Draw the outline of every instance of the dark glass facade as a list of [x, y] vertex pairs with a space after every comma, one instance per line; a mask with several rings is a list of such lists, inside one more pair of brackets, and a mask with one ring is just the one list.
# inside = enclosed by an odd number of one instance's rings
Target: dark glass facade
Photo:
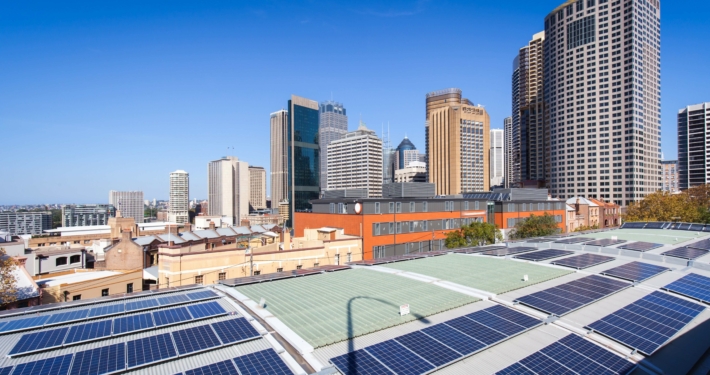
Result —
[[[289, 124], [287, 145], [289, 150], [288, 161], [288, 194], [291, 204], [291, 219], [294, 212], [307, 212], [311, 210], [310, 200], [319, 199], [320, 179], [320, 156], [319, 133], [319, 109], [313, 109], [294, 104], [289, 100]], [[294, 226], [292, 221], [287, 226]]]

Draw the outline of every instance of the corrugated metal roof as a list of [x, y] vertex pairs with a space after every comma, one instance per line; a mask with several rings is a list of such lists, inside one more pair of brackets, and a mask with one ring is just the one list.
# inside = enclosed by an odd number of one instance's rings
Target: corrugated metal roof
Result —
[[235, 236], [236, 234], [237, 233], [230, 228], [219, 228], [215, 230], [219, 235], [224, 236]]
[[193, 232], [197, 235], [202, 238], [216, 238], [220, 237], [215, 230], [200, 230]]
[[149, 236], [143, 236], [133, 239], [133, 243], [134, 242], [139, 245], [144, 246], [149, 244], [158, 238], [155, 236], [151, 235]]
[[181, 234], [182, 238], [187, 241], [196, 241], [201, 239], [203, 238], [201, 238], [192, 232], [184, 232], [182, 233]]
[[248, 235], [252, 234], [248, 227], [232, 227], [233, 230], [239, 235]]

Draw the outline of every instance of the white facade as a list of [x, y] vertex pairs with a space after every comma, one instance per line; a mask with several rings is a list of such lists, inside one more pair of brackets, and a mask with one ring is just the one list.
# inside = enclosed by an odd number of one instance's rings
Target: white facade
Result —
[[504, 158], [505, 152], [504, 131], [501, 129], [490, 129], [490, 169], [491, 187], [502, 185], [505, 175], [505, 162]]
[[144, 205], [147, 205], [148, 201], [144, 201], [144, 195], [142, 191], [119, 191], [111, 190], [109, 193], [109, 204], [114, 206], [116, 209], [121, 211], [121, 217], [133, 217], [136, 223], [144, 223]]
[[513, 128], [513, 117], [508, 117], [504, 119], [504, 182], [505, 188], [511, 188], [512, 181], [514, 181], [513, 174], [514, 167], [513, 166], [515, 158], [514, 149], [515, 142], [513, 136], [514, 131]]
[[325, 190], [327, 186], [327, 156], [328, 152], [327, 146], [332, 142], [343, 138], [348, 133], [348, 119], [346, 110], [342, 103], [338, 103], [333, 101], [327, 101], [319, 104], [319, 141], [321, 149], [320, 158], [320, 175], [321, 173], [320, 183], [321, 190]]
[[266, 173], [265, 168], [249, 166], [250, 178], [250, 194], [249, 203], [254, 210], [259, 210], [266, 209]]
[[228, 156], [219, 160], [211, 161], [208, 165], [208, 212], [210, 216], [219, 216], [224, 218], [224, 221], [237, 225], [241, 216], [249, 214], [249, 204], [251, 181], [248, 162], [239, 161], [236, 157]]
[[168, 221], [180, 224], [189, 223], [189, 174], [183, 170], [177, 170], [177, 171], [170, 173], [170, 189], [169, 200]]
[[342, 139], [334, 141], [328, 146], [328, 190], [356, 188], [368, 188], [368, 197], [382, 197], [382, 140], [377, 137], [375, 132], [366, 128], [364, 123], [360, 123], [358, 130], [349, 133]]
[[395, 170], [395, 183], [414, 182], [427, 182], [426, 169], [426, 163], [416, 161], [414, 162], [410, 162], [406, 168]]
[[288, 155], [287, 145], [285, 142], [288, 124], [288, 113], [285, 109], [270, 114], [270, 135], [271, 141], [270, 148], [271, 156], [270, 160], [271, 166], [270, 170], [271, 180], [271, 191], [270, 196], [274, 206], [288, 199], [287, 187], [288, 173], [287, 175]]

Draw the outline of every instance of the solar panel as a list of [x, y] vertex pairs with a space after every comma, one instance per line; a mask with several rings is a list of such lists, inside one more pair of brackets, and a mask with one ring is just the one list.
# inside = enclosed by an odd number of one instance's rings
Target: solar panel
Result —
[[260, 335], [252, 325], [244, 318], [236, 318], [211, 324], [220, 339], [223, 344], [234, 343], [260, 337]]
[[117, 318], [113, 320], [113, 334], [122, 334], [122, 333], [138, 331], [153, 328], [154, 324], [152, 314], [148, 313], [143, 313], [145, 314], [141, 314]]
[[483, 310], [466, 315], [465, 317], [474, 321], [486, 327], [501, 333], [506, 336], [513, 336], [525, 330], [526, 328], [521, 326], [501, 317], [489, 313]]
[[221, 362], [186, 371], [185, 371], [184, 375], [240, 375], [231, 359]]
[[408, 375], [415, 375], [422, 374], [434, 369], [436, 367], [415, 354], [394, 340], [388, 340], [374, 345], [368, 346], [365, 350], [390, 369], [397, 374]]
[[443, 323], [426, 328], [420, 331], [441, 342], [459, 353], [463, 355], [467, 355], [485, 348], [487, 345]]
[[0, 368], [0, 375], [9, 375], [11, 372], [13, 368], [14, 367], [3, 367], [5, 368]]
[[219, 303], [213, 301], [209, 302], [200, 304], [188, 305], [187, 308], [194, 319], [198, 319], [206, 317], [221, 315], [227, 313], [224, 309]]
[[482, 310], [486, 312], [500, 317], [501, 317], [519, 325], [527, 329], [534, 327], [538, 325], [542, 324], [541, 320], [535, 318], [524, 314], [509, 308], [498, 305]]
[[43, 326], [45, 322], [49, 319], [49, 315], [45, 316], [40, 316], [31, 318], [14, 320], [15, 321], [10, 321], [5, 325], [0, 328], [0, 332], [10, 332], [28, 329]]
[[710, 278], [692, 273], [691, 273], [665, 286], [664, 289], [676, 293], [707, 303], [710, 303]]
[[53, 330], [37, 332], [23, 335], [11, 350], [9, 353], [10, 356], [21, 353], [27, 353], [49, 348], [57, 347], [61, 346], [69, 328], [62, 328]]
[[554, 243], [563, 244], [573, 244], [577, 243], [586, 242], [594, 240], [594, 238], [574, 237], [570, 238], [566, 238], [555, 241]]
[[178, 304], [191, 301], [190, 300], [190, 298], [183, 294], [178, 294], [180, 295], [171, 295], [163, 297], [157, 299], [157, 302], [162, 306], [164, 306]]
[[684, 259], [693, 260], [703, 256], [710, 252], [707, 250], [688, 247], [680, 247], [682, 248], [677, 248], [663, 253], [660, 255], [675, 257]]
[[460, 317], [445, 322], [444, 324], [448, 325], [467, 335], [476, 339], [477, 340], [482, 342], [488, 346], [498, 342], [506, 338], [506, 335], [485, 326], [465, 317]]
[[621, 229], [640, 229], [644, 228], [647, 223], [645, 222], [627, 222], [622, 225]]
[[690, 231], [701, 231], [704, 229], [705, 225], [706, 224], [691, 224], [688, 229]]
[[128, 368], [132, 368], [176, 357], [177, 353], [174, 346], [173, 341], [169, 333], [166, 333], [127, 342], [127, 358]]
[[275, 351], [271, 349], [268, 349], [235, 358], [233, 360], [242, 375], [259, 375], [263, 374], [276, 375], [292, 375], [293, 373], [286, 364]]
[[487, 246], [483, 247], [471, 247], [467, 248], [457, 249], [452, 252], [456, 253], [459, 253], [472, 254], [495, 250], [505, 249], [508, 247], [504, 246]]
[[640, 242], [634, 242], [617, 247], [620, 249], [624, 249], [643, 252], [649, 251], [663, 246], [663, 244], [652, 243], [639, 241]]
[[552, 264], [574, 268], [579, 269], [584, 269], [604, 263], [614, 260], [616, 258], [594, 254], [581, 254], [573, 257], [565, 258], [551, 262]]
[[548, 249], [546, 250], [538, 251], [515, 256], [515, 258], [526, 260], [537, 261], [542, 261], [563, 256], [573, 254], [575, 253], [572, 251], [553, 249]]
[[152, 314], [154, 319], [156, 327], [192, 320], [192, 318], [188, 311], [185, 307], [178, 307], [170, 309], [154, 311]]
[[543, 243], [552, 242], [556, 240], [557, 239], [551, 238], [538, 238], [534, 239], [530, 239], [525, 241], [525, 242], [530, 243]]
[[322, 265], [324, 266], [320, 266], [316, 267], [310, 269], [323, 272], [332, 272], [344, 270], [351, 269], [351, 267], [344, 265]]
[[14, 367], [13, 375], [67, 375], [72, 362], [73, 354], [68, 354], [66, 355], [41, 360], [20, 364]]
[[708, 225], [704, 227], [702, 231], [705, 232], [710, 232], [710, 225]]
[[126, 312], [148, 309], [153, 308], [159, 306], [157, 301], [154, 299], [147, 299], [143, 300], [135, 301], [126, 303], [125, 308]]
[[660, 292], [653, 292], [645, 297], [585, 327], [639, 351], [646, 355], [652, 354], [705, 309], [703, 306]]
[[646, 225], [645, 229], [662, 229], [669, 223], [661, 222], [650, 222]]
[[75, 354], [71, 370], [70, 375], [92, 375], [107, 374], [126, 369], [126, 347], [124, 343], [119, 343], [79, 352]]
[[671, 270], [669, 268], [638, 262], [633, 262], [601, 272], [601, 274], [607, 275], [631, 281], [636, 282], [640, 282], [655, 276], [663, 272]]
[[210, 290], [202, 290], [204, 291], [192, 292], [194, 293], [189, 293], [186, 295], [189, 299], [193, 301], [200, 300], [215, 298], [219, 297], [217, 294]]
[[61, 313], [56, 313], [48, 316], [50, 317], [45, 324], [48, 325], [68, 322], [81, 320], [85, 319], [88, 315], [90, 309], [84, 309], [82, 310], [78, 310]]
[[63, 344], [67, 344], [87, 341], [103, 337], [107, 337], [111, 335], [112, 329], [112, 320], [104, 320], [106, 321], [93, 322], [91, 323], [74, 326], [70, 328], [65, 340]]
[[450, 348], [420, 331], [416, 331], [409, 334], [398, 337], [395, 340], [406, 348], [415, 353], [434, 365], [439, 367], [456, 360], [463, 356]]
[[681, 223], [677, 226], [676, 230], [689, 230], [691, 226], [691, 224], [689, 223]]
[[583, 244], [586, 246], [611, 246], [627, 242], [626, 240], [615, 240], [607, 238], [605, 239], [600, 239], [593, 241], [585, 243]]
[[686, 246], [688, 247], [695, 248], [699, 249], [710, 250], [710, 240], [706, 239], [705, 240], [699, 241], [689, 245]]
[[121, 304], [106, 305], [102, 306], [94, 307], [90, 310], [88, 317], [92, 318], [95, 317], [111, 315], [122, 313], [125, 311], [125, 306], [122, 302]]
[[667, 229], [675, 230], [679, 227], [681, 223], [671, 223], [669, 227]]
[[337, 357], [331, 358], [330, 361], [343, 375], [369, 375], [392, 374], [392, 373], [372, 356], [364, 350], [360, 349]]
[[218, 338], [209, 325], [205, 325], [173, 332], [172, 333], [178, 352], [181, 355], [220, 346], [221, 344]]
[[538, 249], [534, 247], [526, 247], [522, 246], [520, 247], [514, 247], [498, 249], [486, 251], [481, 253], [482, 255], [497, 256], [504, 256], [518, 254], [533, 251]]
[[583, 278], [518, 298], [516, 302], [521, 303], [547, 313], [559, 316], [566, 314], [610, 295], [631, 286], [630, 284], [596, 275], [591, 275]]

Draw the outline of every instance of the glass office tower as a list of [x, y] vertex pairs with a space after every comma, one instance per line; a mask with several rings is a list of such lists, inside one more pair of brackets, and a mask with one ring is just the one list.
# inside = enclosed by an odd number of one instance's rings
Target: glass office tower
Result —
[[288, 119], [289, 123], [287, 137], [288, 159], [288, 177], [287, 194], [290, 205], [290, 216], [286, 226], [293, 227], [294, 212], [309, 212], [311, 208], [310, 200], [318, 199], [320, 191], [320, 153], [319, 130], [319, 107], [318, 102], [293, 95], [288, 103]]

